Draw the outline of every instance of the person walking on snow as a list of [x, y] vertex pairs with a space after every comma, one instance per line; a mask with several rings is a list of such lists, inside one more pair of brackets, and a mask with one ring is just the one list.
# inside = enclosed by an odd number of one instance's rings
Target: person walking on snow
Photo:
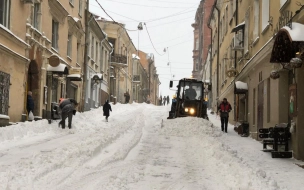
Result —
[[[33, 114], [34, 106], [34, 101], [32, 97], [32, 92], [30, 91], [28, 91], [27, 100], [27, 114], [29, 115], [31, 111]], [[33, 120], [33, 118], [30, 119]]]
[[108, 122], [108, 118], [110, 115], [110, 111], [112, 111], [111, 106], [112, 105], [110, 105], [108, 100], [106, 100], [105, 104], [103, 106], [103, 115], [104, 115], [107, 122]]
[[165, 107], [166, 103], [166, 96], [164, 96], [163, 99], [163, 104]]
[[229, 113], [231, 110], [232, 109], [230, 104], [225, 97], [224, 99], [223, 97], [223, 100], [218, 107], [218, 112], [220, 112], [221, 124], [221, 130], [227, 133], [227, 128], [229, 116]]
[[169, 95], [167, 95], [167, 105], [169, 105], [170, 101]]
[[78, 103], [73, 99], [64, 99], [60, 102], [59, 107], [61, 110], [61, 121], [59, 123], [59, 128], [61, 125], [62, 129], [65, 129], [65, 119], [68, 118], [68, 126], [70, 130], [71, 128], [72, 122], [72, 118], [76, 113], [76, 108], [78, 105]]

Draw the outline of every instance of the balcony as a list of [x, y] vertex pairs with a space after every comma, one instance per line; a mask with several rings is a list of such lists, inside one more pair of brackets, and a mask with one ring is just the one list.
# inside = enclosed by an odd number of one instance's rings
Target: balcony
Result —
[[127, 64], [127, 56], [119, 54], [114, 54], [112, 55], [111, 56], [111, 65], [121, 67], [125, 67], [129, 66]]

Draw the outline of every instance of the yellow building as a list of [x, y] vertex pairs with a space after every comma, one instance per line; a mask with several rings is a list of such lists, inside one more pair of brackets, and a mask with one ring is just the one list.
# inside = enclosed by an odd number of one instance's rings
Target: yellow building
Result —
[[64, 1], [52, 0], [44, 1], [40, 0], [26, 1], [19, 1], [5, 0], [1, 2], [1, 11], [4, 7], [1, 17], [0, 29], [1, 35], [0, 43], [1, 47], [0, 59], [5, 61], [0, 63], [0, 69], [2, 77], [1, 87], [4, 89], [1, 101], [4, 101], [8, 103], [1, 103], [1, 114], [9, 115], [12, 122], [17, 122], [23, 120], [27, 114], [26, 107], [26, 99], [27, 91], [33, 91], [34, 107], [34, 114], [37, 119], [51, 117], [51, 110], [52, 102], [58, 103], [60, 97], [74, 98], [81, 103], [83, 57], [84, 37], [84, 31], [83, 26], [84, 20], [83, 16], [85, 8], [85, 0], [77, 1]]
[[110, 65], [113, 67], [110, 67], [110, 91], [111, 101], [116, 102], [125, 103], [125, 99], [124, 94], [128, 91], [130, 95], [130, 100], [133, 100], [132, 82], [132, 78], [133, 60], [132, 54], [136, 54], [136, 49], [123, 24], [119, 23], [115, 23], [111, 21], [107, 21], [103, 19], [99, 19], [98, 22], [101, 28], [108, 36], [108, 41], [112, 44], [113, 48], [113, 52], [111, 52]]
[[304, 141], [300, 140], [304, 133], [300, 126], [304, 123], [303, 111], [304, 107], [304, 101], [300, 98], [303, 93], [302, 84], [304, 79], [303, 74], [303, 66], [299, 67], [302, 62], [303, 42], [304, 38], [300, 34], [304, 32], [303, 24], [304, 22], [304, 16], [303, 7], [294, 0], [257, 0], [245, 1], [237, 0], [235, 1], [216, 1], [214, 7], [211, 17], [210, 22], [213, 31], [212, 42], [212, 75], [214, 91], [214, 99], [213, 106], [215, 110], [219, 101], [226, 97], [233, 107], [233, 111], [230, 114], [229, 122], [233, 124], [245, 122], [249, 124], [249, 135], [257, 140], [261, 140], [258, 136], [259, 129], [273, 127], [277, 124], [295, 122], [295, 126], [292, 131], [291, 146], [295, 158], [304, 159], [304, 151], [300, 147], [304, 146]]

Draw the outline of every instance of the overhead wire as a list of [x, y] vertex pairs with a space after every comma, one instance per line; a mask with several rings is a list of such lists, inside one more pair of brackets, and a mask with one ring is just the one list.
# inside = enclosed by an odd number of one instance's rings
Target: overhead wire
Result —
[[155, 51], [158, 55], [162, 56], [166, 53], [163, 54], [160, 54], [156, 49], [153, 43], [150, 35], [148, 29], [146, 25], [146, 23], [144, 23], [144, 25], [146, 29], [148, 35], [151, 43]]
[[110, 1], [111, 2], [124, 4], [138, 6], [150, 7], [161, 8], [186, 8], [184, 7], [176, 7], [168, 6], [170, 7], [160, 6], [153, 6], [140, 4], [130, 3], [123, 2], [121, 1], [111, 0], [107, 0], [105, 1]]

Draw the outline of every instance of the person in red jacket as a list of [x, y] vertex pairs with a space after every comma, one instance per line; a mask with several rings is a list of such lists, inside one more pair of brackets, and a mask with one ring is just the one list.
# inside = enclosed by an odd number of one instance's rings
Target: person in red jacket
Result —
[[223, 100], [218, 107], [218, 112], [220, 112], [221, 124], [221, 130], [227, 133], [227, 128], [229, 116], [229, 113], [231, 110], [232, 109], [230, 104], [225, 97], [224, 99], [223, 97]]

